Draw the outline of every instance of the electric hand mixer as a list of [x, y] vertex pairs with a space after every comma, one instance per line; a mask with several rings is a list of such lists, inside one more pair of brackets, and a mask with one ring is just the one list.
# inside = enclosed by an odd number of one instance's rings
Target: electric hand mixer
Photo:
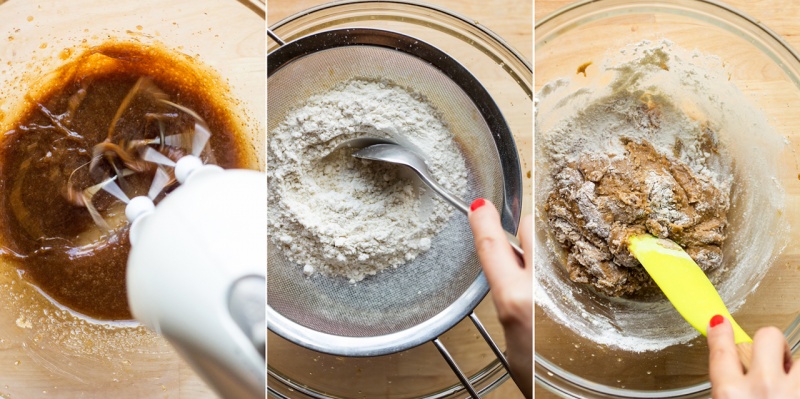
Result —
[[226, 398], [263, 398], [265, 394], [265, 376], [266, 210], [266, 178], [263, 173], [244, 170], [223, 170], [216, 166], [202, 164], [199, 158], [189, 155], [179, 160], [176, 166], [176, 177], [182, 185], [155, 207], [149, 197], [134, 197], [126, 208], [126, 215], [132, 223], [130, 237], [132, 246], [128, 262], [127, 283], [129, 303], [134, 317], [168, 339], [175, 348], [216, 391]]
[[[211, 135], [204, 123], [197, 123], [192, 138], [192, 151], [175, 162], [149, 147], [150, 144], [169, 143], [170, 136], [149, 141], [141, 151], [142, 159], [158, 164], [148, 196], [128, 198], [111, 178], [89, 189], [103, 189], [127, 203], [125, 214], [131, 223], [130, 232], [131, 249], [127, 269], [127, 293], [132, 314], [136, 319], [166, 338], [203, 379], [224, 398], [265, 398], [265, 347], [266, 239], [266, 176], [261, 172], [246, 170], [225, 170], [215, 165], [204, 165], [199, 156]], [[153, 200], [167, 185], [170, 178], [164, 166], [174, 168], [175, 179], [182, 184], [155, 206]]]

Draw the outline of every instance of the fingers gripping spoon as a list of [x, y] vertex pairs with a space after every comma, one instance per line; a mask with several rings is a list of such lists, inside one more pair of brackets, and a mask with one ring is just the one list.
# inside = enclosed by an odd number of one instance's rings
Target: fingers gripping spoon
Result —
[[730, 321], [733, 328], [739, 358], [746, 371], [750, 366], [752, 340], [736, 322], [731, 315], [714, 287], [705, 274], [689, 255], [679, 246], [670, 240], [660, 239], [650, 235], [645, 234], [628, 237], [628, 248], [641, 264], [685, 320], [704, 335], [710, 319], [716, 315], [722, 315]]

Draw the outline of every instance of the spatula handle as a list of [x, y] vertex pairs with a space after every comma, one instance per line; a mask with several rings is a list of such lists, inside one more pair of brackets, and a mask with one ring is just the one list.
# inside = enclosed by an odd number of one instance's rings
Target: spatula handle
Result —
[[745, 372], [749, 370], [751, 365], [752, 355], [752, 342], [742, 342], [737, 344], [736, 343], [738, 357], [742, 364], [744, 368]]

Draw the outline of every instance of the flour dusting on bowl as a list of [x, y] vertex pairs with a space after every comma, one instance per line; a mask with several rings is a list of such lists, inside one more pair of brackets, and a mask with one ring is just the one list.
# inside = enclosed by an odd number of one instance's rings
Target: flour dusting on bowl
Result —
[[[687, 181], [675, 174], [644, 176], [632, 195], [613, 199], [619, 203], [643, 201], [643, 208], [629, 207], [647, 220], [650, 234], [665, 236], [678, 232], [681, 224], [697, 232], [708, 226], [701, 213], [718, 215], [709, 235], [689, 240], [699, 246], [686, 249], [707, 272], [731, 311], [735, 311], [756, 286], [785, 243], [770, 233], [788, 229], [775, 210], [783, 207], [783, 189], [767, 177], [777, 175], [772, 163], [762, 161], [786, 145], [773, 134], [753, 134], [773, 131], [763, 114], [752, 106], [730, 81], [720, 59], [682, 49], [667, 40], [635, 43], [608, 57], [594, 74], [549, 82], [537, 95], [536, 123], [537, 195], [537, 301], [553, 319], [597, 343], [635, 352], [659, 350], [694, 338], [697, 334], [661, 295], [641, 297], [606, 297], [634, 293], [651, 284], [649, 278], [625, 250], [614, 253], [613, 228], [585, 220], [588, 207], [577, 206], [579, 217], [553, 205], [552, 196], [575, 187], [573, 199], [585, 199], [584, 204], [596, 204], [604, 198], [593, 191], [607, 169], [626, 167], [620, 158], [631, 157], [638, 147], [653, 149], [652, 159], [664, 159], [664, 169], [685, 171], [701, 192], [710, 193], [704, 201], [693, 201], [691, 213], [675, 213], [676, 198], [658, 198], [659, 193], [690, 195]], [[607, 241], [590, 243], [566, 239], [576, 231], [562, 226], [568, 218], [608, 237]], [[593, 245], [601, 245], [595, 259], [602, 259], [604, 268], [585, 261]], [[656, 179], [676, 183], [667, 190], [658, 190]], [[568, 184], [567, 175], [580, 177], [583, 185]], [[658, 201], [674, 204], [659, 214]], [[558, 243], [571, 242], [568, 255]], [[582, 198], [577, 186], [591, 189]], [[576, 285], [573, 281], [593, 283], [595, 287]]]

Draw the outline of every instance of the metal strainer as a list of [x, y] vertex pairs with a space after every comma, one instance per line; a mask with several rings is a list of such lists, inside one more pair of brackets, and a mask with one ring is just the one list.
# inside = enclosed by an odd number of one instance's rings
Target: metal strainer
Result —
[[[475, 252], [467, 219], [455, 210], [445, 227], [434, 239], [430, 250], [409, 263], [395, 269], [389, 268], [354, 285], [344, 278], [304, 277], [301, 266], [289, 262], [276, 245], [268, 243], [268, 328], [290, 341], [313, 350], [341, 356], [377, 356], [401, 351], [432, 340], [473, 396], [477, 396], [437, 338], [469, 314], [503, 363], [504, 358], [472, 312], [489, 290]], [[312, 95], [330, 90], [335, 84], [354, 78], [387, 79], [401, 86], [409, 87], [421, 94], [438, 110], [454, 135], [467, 164], [468, 176], [467, 202], [480, 196], [501, 205], [502, 224], [507, 231], [516, 232], [521, 205], [521, 171], [512, 134], [498, 108], [485, 89], [467, 69], [445, 53], [418, 39], [390, 31], [360, 28], [323, 31], [286, 44], [274, 37], [282, 46], [268, 56], [268, 131], [272, 131], [285, 117], [288, 112]]]

